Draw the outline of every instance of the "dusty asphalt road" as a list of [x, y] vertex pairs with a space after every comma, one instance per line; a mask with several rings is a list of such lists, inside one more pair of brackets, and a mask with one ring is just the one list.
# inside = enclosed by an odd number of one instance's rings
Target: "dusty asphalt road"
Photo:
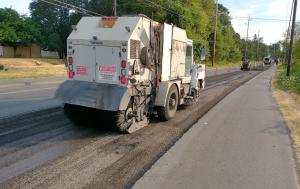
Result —
[[213, 106], [225, 96], [244, 82], [255, 76], [259, 72], [241, 72], [209, 79], [210, 86], [206, 90], [201, 93], [199, 101], [191, 107], [185, 108], [181, 108], [177, 113], [176, 118], [168, 122], [161, 122], [155, 119], [152, 122], [149, 126], [130, 135], [123, 135], [109, 130], [105, 128], [105, 122], [100, 121], [103, 117], [94, 112], [83, 112], [84, 116], [95, 118], [80, 125], [71, 122], [60, 107], [51, 108], [31, 113], [16, 116], [8, 118], [0, 119], [0, 188], [130, 188], [156, 160], [163, 154], [203, 115]]
[[[62, 104], [53, 98], [55, 92], [57, 88], [66, 78], [60, 78], [54, 77], [52, 78], [28, 79], [0, 80], [0, 117], [3, 117], [15, 115], [22, 113], [59, 106]], [[232, 72], [239, 71], [239, 67], [229, 67], [231, 68], [207, 69], [207, 77], [213, 77], [217, 75], [223, 75], [229, 74]]]
[[63, 82], [66, 78], [41, 78], [39, 79], [26, 79], [4, 80], [0, 80], [0, 117], [9, 116], [30, 111], [34, 111], [51, 107], [54, 107], [60, 105], [60, 103], [52, 98], [59, 84]]
[[296, 189], [298, 186], [294, 160], [288, 131], [285, 125], [278, 106], [272, 95], [270, 87], [270, 82], [271, 78], [274, 73], [274, 67], [248, 82], [229, 95], [213, 108], [194, 125], [162, 158], [158, 160], [148, 172], [135, 184], [134, 189], [140, 189], [144, 188], [151, 189], [169, 188], [176, 189], [186, 188], [229, 189]]

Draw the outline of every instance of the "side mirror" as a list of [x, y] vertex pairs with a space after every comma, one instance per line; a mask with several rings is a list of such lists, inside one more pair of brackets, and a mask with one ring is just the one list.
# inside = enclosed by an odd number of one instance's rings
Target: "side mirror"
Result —
[[206, 52], [204, 48], [200, 48], [199, 51], [200, 56], [200, 60], [203, 61], [206, 59]]

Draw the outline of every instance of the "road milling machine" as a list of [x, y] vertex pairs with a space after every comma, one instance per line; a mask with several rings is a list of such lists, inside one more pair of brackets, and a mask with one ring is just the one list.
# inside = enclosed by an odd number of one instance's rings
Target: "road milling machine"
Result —
[[65, 109], [85, 107], [99, 110], [99, 112], [106, 112], [105, 116], [111, 115], [114, 127], [121, 132], [131, 133], [149, 124], [149, 117], [154, 114], [163, 120], [169, 120], [174, 117], [178, 106], [191, 104], [205, 84], [205, 65], [201, 64], [194, 64], [193, 55], [193, 41], [187, 38], [186, 31], [173, 25], [159, 23], [148, 18], [142, 15], [136, 16], [108, 17], [83, 17], [76, 26], [73, 26], [73, 30], [67, 40], [67, 58], [68, 80], [61, 84], [56, 92], [55, 97], [63, 101]]

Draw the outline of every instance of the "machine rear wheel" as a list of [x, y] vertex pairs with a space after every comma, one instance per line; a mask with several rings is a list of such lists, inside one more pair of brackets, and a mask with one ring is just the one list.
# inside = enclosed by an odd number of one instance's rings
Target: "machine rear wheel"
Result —
[[166, 104], [166, 106], [164, 107], [158, 107], [157, 111], [158, 115], [159, 118], [166, 121], [169, 120], [174, 117], [177, 110], [178, 102], [179, 97], [177, 87], [174, 85], [172, 85], [168, 93]]

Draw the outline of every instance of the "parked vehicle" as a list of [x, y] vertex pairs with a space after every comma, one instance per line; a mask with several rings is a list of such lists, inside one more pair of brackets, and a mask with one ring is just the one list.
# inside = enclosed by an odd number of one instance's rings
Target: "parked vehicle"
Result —
[[55, 96], [63, 101], [66, 109], [70, 109], [78, 107], [86, 107], [101, 110], [109, 113], [113, 117], [114, 125], [119, 131], [131, 133], [149, 124], [149, 115], [156, 113], [163, 120], [169, 120], [174, 117], [179, 105], [189, 105], [205, 85], [205, 65], [199, 64], [194, 64], [193, 55], [193, 41], [187, 38], [186, 30], [165, 23], [161, 24], [142, 15], [130, 17], [83, 17], [74, 28], [67, 41], [68, 57], [68, 73], [69, 79], [62, 84], [58, 89]]

